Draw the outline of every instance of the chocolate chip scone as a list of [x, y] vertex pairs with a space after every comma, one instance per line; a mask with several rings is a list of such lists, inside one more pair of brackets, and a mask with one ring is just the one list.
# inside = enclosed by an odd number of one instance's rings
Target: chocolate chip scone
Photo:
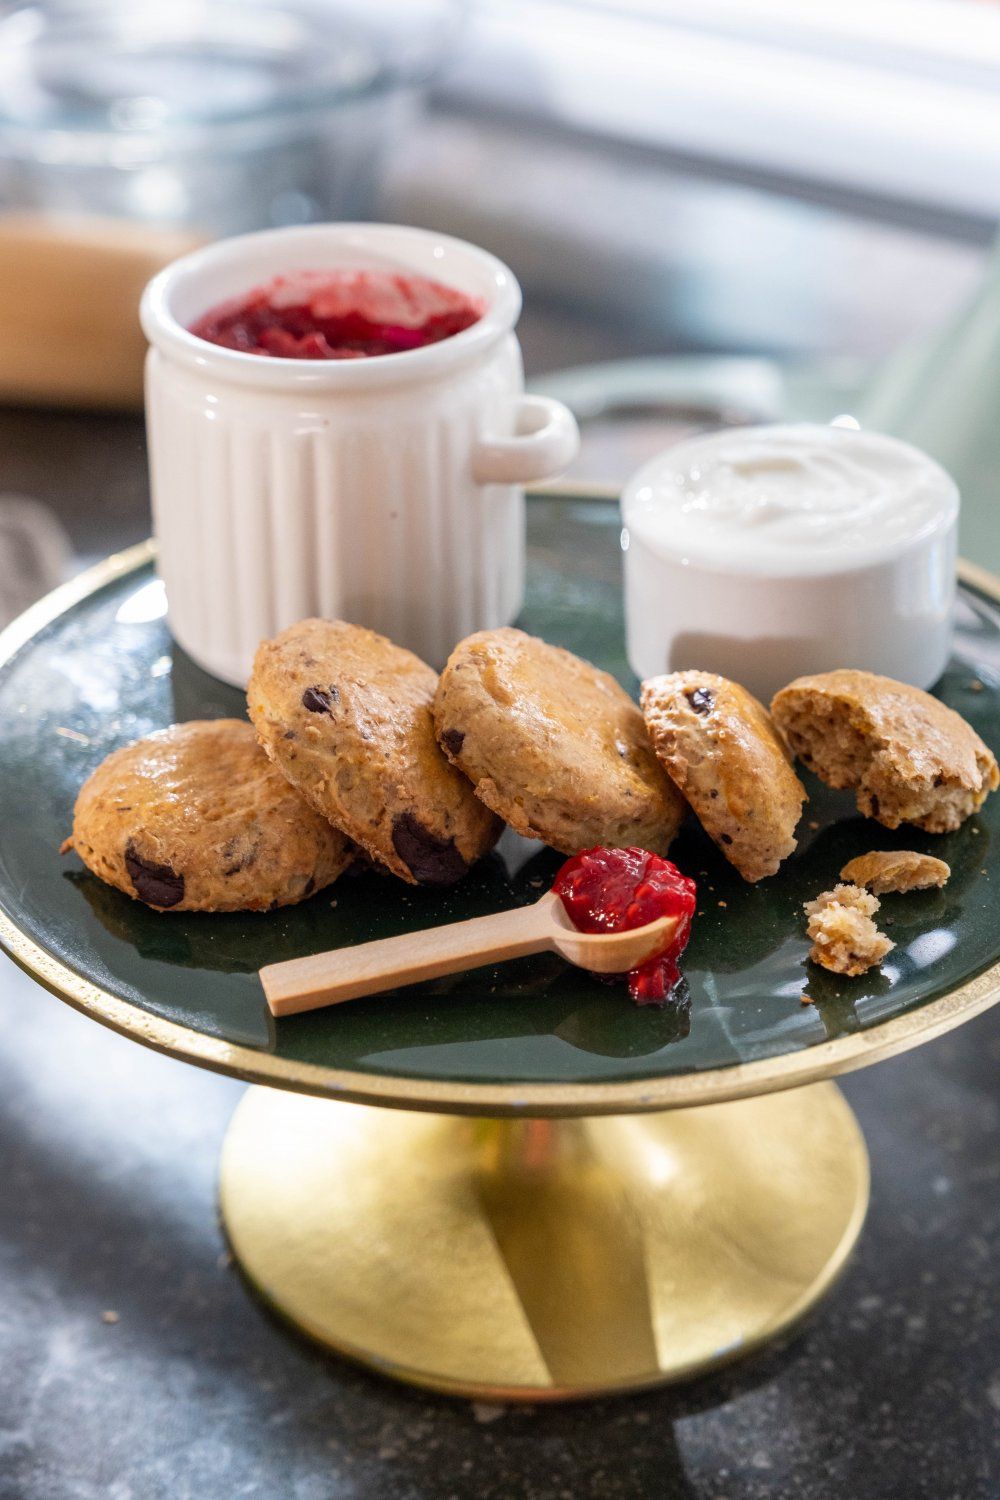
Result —
[[159, 910], [194, 911], [262, 910], [295, 903], [334, 881], [356, 855], [346, 838], [307, 804], [261, 751], [251, 725], [237, 719], [181, 723], [111, 753], [89, 777], [76, 798], [72, 834], [62, 849], [74, 849], [90, 870], [105, 882]]
[[905, 821], [935, 834], [954, 830], [985, 801], [986, 796], [1000, 784], [997, 762], [991, 751], [962, 717], [926, 692], [895, 680], [862, 671], [843, 669], [795, 680], [776, 695], [770, 709], [793, 753], [831, 787], [855, 789], [858, 810], [892, 830]]
[[691, 670], [656, 677], [642, 684], [642, 712], [657, 756], [696, 814], [704, 829], [747, 882], [755, 882], [774, 873], [796, 846], [795, 831], [806, 794], [792, 767], [785, 747], [764, 707], [745, 688], [713, 673]]
[[665, 854], [684, 814], [684, 804], [652, 754], [638, 708], [613, 678], [572, 654], [511, 627], [476, 633], [457, 645], [443, 671], [433, 707], [438, 737], [448, 757], [467, 775], [479, 798], [524, 837], [540, 839], [567, 855], [598, 845], [624, 847], [636, 845]]
[[438, 675], [419, 658], [372, 631], [342, 622], [307, 618], [259, 647], [247, 693], [250, 715], [266, 753], [312, 805], [383, 866], [410, 883], [449, 885], [496, 842], [501, 827], [441, 752], [436, 741], [431, 710]]

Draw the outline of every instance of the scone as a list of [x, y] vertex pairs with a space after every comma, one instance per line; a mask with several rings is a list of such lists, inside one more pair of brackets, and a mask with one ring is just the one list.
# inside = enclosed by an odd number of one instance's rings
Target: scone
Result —
[[1000, 775], [994, 755], [962, 717], [925, 692], [894, 680], [861, 671], [843, 669], [797, 679], [778, 693], [771, 704], [772, 715], [794, 754], [832, 788], [855, 788], [858, 811], [892, 829], [907, 821], [935, 834], [953, 830], [981, 806], [989, 792], [998, 788]]
[[349, 841], [308, 805], [262, 753], [251, 725], [232, 719], [177, 724], [110, 754], [86, 781], [76, 799], [72, 834], [62, 849], [73, 848], [94, 875], [130, 896], [160, 910], [195, 911], [261, 910], [296, 903], [334, 881], [355, 856]]
[[664, 855], [684, 815], [684, 804], [652, 754], [639, 710], [613, 677], [568, 652], [510, 627], [476, 633], [457, 645], [443, 671], [433, 707], [439, 739], [449, 758], [469, 779], [481, 801], [525, 837], [540, 839], [567, 855], [600, 845], [616, 847], [639, 846]]
[[372, 857], [406, 882], [445, 885], [456, 881], [496, 842], [501, 825], [473, 794], [465, 778], [450, 765], [437, 744], [431, 710], [438, 676], [419, 658], [371, 630], [342, 622], [307, 618], [259, 647], [247, 693], [250, 715], [265, 750], [284, 775], [316, 809]]
[[787, 751], [764, 707], [745, 688], [713, 673], [691, 670], [653, 678], [643, 684], [640, 704], [655, 752], [705, 829], [746, 881], [755, 882], [776, 872], [782, 860], [796, 848], [795, 831], [806, 794], [792, 768]]
[[872, 851], [848, 861], [840, 872], [841, 880], [866, 888], [875, 894], [898, 893], [944, 886], [951, 874], [950, 866], [943, 860], [914, 851]]
[[879, 963], [896, 945], [877, 928], [872, 918], [881, 905], [874, 895], [852, 884], [838, 884], [833, 890], [827, 891], [803, 906], [808, 918], [807, 932], [814, 945], [809, 954], [810, 960], [831, 971], [851, 976], [858, 976]]

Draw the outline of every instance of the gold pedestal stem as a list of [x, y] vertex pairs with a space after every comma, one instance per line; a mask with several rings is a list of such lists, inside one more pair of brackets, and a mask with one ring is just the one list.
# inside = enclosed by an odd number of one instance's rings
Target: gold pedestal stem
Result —
[[567, 1399], [644, 1387], [701, 1373], [770, 1339], [817, 1302], [842, 1268], [863, 1222], [868, 1196], [868, 1157], [853, 1114], [835, 1085], [821, 1084], [781, 1094], [660, 1114], [588, 1119], [483, 1120], [389, 1111], [252, 1088], [240, 1102], [223, 1150], [220, 1197], [226, 1230], [245, 1272], [269, 1303], [320, 1343], [398, 1378], [454, 1394], [505, 1400]]

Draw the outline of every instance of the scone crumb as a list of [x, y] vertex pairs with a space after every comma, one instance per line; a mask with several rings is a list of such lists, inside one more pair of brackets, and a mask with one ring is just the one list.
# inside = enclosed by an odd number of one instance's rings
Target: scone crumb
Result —
[[880, 902], [872, 893], [852, 883], [839, 883], [830, 890], [825, 891], [811, 901], [804, 903], [804, 909], [809, 917], [835, 904], [849, 907], [868, 917], [872, 917], [880, 908]]
[[810, 960], [833, 972], [854, 976], [862, 974], [882, 960], [896, 945], [877, 928], [872, 918], [880, 905], [878, 899], [867, 890], [852, 884], [839, 884], [803, 905], [808, 918], [807, 932], [813, 943], [809, 956]]
[[813, 997], [805, 992], [801, 992], [800, 999], [801, 1004], [806, 1005], [814, 1004], [815, 1002]]
[[945, 861], [914, 851], [873, 851], [850, 860], [840, 871], [840, 879], [864, 887], [877, 894], [942, 887], [950, 877], [950, 867]]

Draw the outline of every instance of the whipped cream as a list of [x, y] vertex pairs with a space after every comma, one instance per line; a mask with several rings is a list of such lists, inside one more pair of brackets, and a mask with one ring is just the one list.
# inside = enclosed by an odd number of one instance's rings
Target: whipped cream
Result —
[[824, 573], [877, 560], [955, 524], [959, 502], [957, 488], [945, 471], [924, 453], [894, 438], [844, 427], [796, 424], [724, 431], [685, 442], [663, 453], [636, 476], [623, 502], [625, 527], [655, 553], [673, 560], [731, 572], [778, 575]]

